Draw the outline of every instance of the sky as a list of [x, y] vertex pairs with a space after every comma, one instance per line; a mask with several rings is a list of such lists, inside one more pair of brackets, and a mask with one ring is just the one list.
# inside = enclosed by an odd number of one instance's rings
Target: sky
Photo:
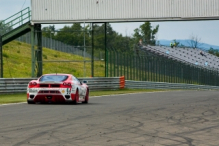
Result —
[[[201, 43], [206, 43], [212, 45], [218, 45], [219, 47], [219, 20], [214, 20], [210, 21], [175, 21], [155, 22], [151, 22], [152, 26], [154, 27], [159, 24], [159, 31], [157, 35], [157, 39], [160, 40], [164, 40], [183, 39], [187, 39], [191, 38], [191, 35], [196, 36], [201, 39]], [[0, 0], [0, 20], [3, 20], [18, 12], [23, 9], [27, 7], [30, 7], [30, 0]], [[125, 36], [130, 36], [134, 33], [134, 29], [138, 28], [144, 22], [131, 22], [127, 23], [111, 23], [111, 25], [115, 31]], [[56, 25], [56, 29], [58, 29], [64, 26], [65, 25]]]

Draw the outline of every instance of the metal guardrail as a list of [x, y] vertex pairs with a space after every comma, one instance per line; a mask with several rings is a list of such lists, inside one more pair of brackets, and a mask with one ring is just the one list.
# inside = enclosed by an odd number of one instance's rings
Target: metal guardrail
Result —
[[199, 89], [204, 90], [218, 90], [219, 88], [219, 86], [200, 85], [191, 84], [175, 83], [159, 82], [140, 81], [136, 81], [126, 80], [125, 86], [126, 88], [135, 89], [194, 89], [201, 90]]
[[[188, 84], [173, 83], [159, 82], [140, 81], [136, 81], [126, 80], [125, 83], [125, 88], [134, 89], [191, 89], [214, 90], [218, 90], [219, 86], [200, 85]], [[102, 77], [93, 77], [91, 78], [77, 78], [81, 81], [88, 81], [88, 85], [91, 91], [92, 90], [115, 90], [121, 88], [121, 77], [112, 77], [108, 78]], [[32, 80], [37, 78], [1, 78], [0, 81], [0, 94], [7, 93], [25, 93], [27, 88], [27, 84]]]
[[[25, 93], [27, 89], [27, 85], [29, 82], [30, 81], [35, 79], [37, 78], [0, 78], [0, 94], [7, 93]], [[81, 81], [86, 80], [84, 81], [88, 81], [87, 85], [89, 86], [90, 90], [112, 90], [119, 89], [120, 87], [120, 79], [119, 77], [107, 78], [91, 77], [93, 78], [77, 78]]]

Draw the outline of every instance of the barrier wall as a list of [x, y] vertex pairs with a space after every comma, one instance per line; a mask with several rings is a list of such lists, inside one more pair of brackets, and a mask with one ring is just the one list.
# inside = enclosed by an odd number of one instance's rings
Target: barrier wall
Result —
[[[134, 89], [195, 89], [200, 90], [198, 89], [207, 90], [218, 90], [219, 86], [198, 85], [192, 84], [169, 83], [163, 82], [156, 82], [140, 81], [136, 81], [126, 80], [125, 82], [125, 78], [123, 75], [122, 77], [104, 78], [79, 78], [80, 82], [86, 80], [89, 87], [91, 91], [94, 90], [113, 90], [125, 88]], [[27, 89], [27, 85], [29, 81], [33, 80], [35, 78], [16, 78], [12, 79], [8, 78], [3, 78], [1, 79], [0, 80], [0, 94], [9, 93], [25, 93]]]

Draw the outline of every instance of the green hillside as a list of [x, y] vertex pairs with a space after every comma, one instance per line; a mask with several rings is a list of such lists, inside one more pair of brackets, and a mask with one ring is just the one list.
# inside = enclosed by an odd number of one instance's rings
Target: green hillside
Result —
[[[13, 41], [3, 46], [3, 66], [4, 70], [3, 75], [4, 78], [12, 78], [31, 77], [31, 46], [28, 44], [16, 41]], [[43, 74], [50, 73], [69, 73], [74, 75], [78, 77], [90, 77], [91, 75], [91, 63], [86, 61], [85, 66], [85, 74], [84, 71], [84, 62], [79, 62], [84, 60], [84, 58], [80, 56], [61, 52], [53, 50], [47, 48], [43, 48], [43, 61], [53, 61], [55, 60], [60, 62], [44, 62], [43, 65]], [[102, 77], [104, 76], [104, 73], [105, 65], [103, 61], [95, 61], [94, 65], [95, 71], [95, 76]], [[63, 62], [65, 61], [77, 61], [75, 62]], [[86, 58], [86, 60], [91, 60], [88, 58]]]

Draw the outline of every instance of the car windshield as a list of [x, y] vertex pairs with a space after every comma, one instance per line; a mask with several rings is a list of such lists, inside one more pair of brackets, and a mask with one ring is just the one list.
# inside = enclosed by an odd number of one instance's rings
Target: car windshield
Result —
[[39, 80], [40, 81], [56, 81], [59, 82], [64, 81], [69, 77], [66, 75], [46, 75], [42, 76]]

